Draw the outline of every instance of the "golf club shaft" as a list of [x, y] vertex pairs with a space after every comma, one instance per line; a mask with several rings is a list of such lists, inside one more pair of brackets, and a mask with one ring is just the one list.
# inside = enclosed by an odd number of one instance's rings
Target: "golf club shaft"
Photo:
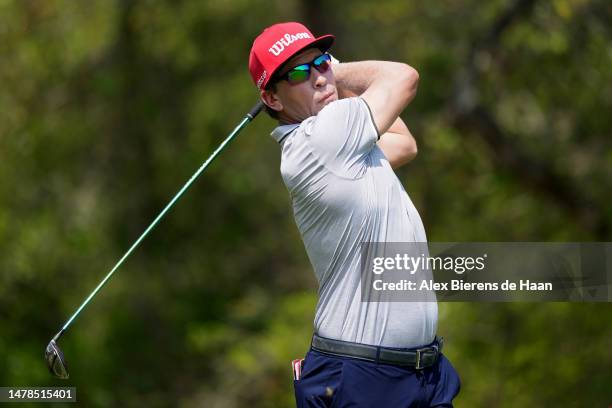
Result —
[[263, 107], [263, 103], [259, 101], [244, 118], [241, 122], [226, 138], [200, 167], [184, 185], [166, 206], [151, 223], [105, 277], [83, 302], [72, 316], [66, 322], [62, 328], [53, 339], [56, 342], [90, 301], [106, 283], [114, 273], [148, 234], [158, 223], [170, 209], [189, 188], [197, 178], [209, 165], [218, 155], [249, 122], [253, 120]]

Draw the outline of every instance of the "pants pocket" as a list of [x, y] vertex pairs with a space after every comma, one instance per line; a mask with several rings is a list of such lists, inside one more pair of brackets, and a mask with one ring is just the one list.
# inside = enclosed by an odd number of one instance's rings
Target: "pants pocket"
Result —
[[342, 371], [342, 360], [327, 356], [317, 353], [309, 352], [305, 359], [302, 377], [298, 380], [294, 380], [294, 386], [296, 401], [297, 408], [330, 408], [334, 406], [338, 398], [341, 381]]

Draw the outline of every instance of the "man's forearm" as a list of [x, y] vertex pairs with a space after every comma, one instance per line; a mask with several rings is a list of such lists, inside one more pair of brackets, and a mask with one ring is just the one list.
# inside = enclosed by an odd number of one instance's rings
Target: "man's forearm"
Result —
[[412, 161], [417, 156], [417, 144], [409, 129], [399, 116], [386, 133], [382, 135], [377, 143], [378, 147], [382, 150], [393, 169], [396, 169]]

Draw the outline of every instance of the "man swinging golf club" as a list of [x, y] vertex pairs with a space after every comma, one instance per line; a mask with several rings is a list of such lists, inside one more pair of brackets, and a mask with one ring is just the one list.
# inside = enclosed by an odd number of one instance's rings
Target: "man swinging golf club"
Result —
[[302, 24], [291, 22], [269, 26], [255, 39], [250, 52], [249, 71], [269, 114], [280, 122], [271, 135], [281, 147], [281, 174], [292, 200], [294, 216], [320, 287], [311, 348], [302, 364], [295, 369], [295, 394], [298, 407], [450, 407], [460, 388], [459, 377], [450, 363], [441, 353], [442, 344], [436, 336], [437, 322], [437, 302], [362, 302], [360, 286], [360, 243], [365, 242], [426, 242], [426, 236], [420, 217], [393, 170], [413, 159], [416, 154], [416, 142], [399, 115], [415, 96], [419, 77], [416, 71], [406, 64], [382, 61], [369, 61], [331, 64], [332, 58], [327, 52], [335, 39], [332, 35], [316, 37]]

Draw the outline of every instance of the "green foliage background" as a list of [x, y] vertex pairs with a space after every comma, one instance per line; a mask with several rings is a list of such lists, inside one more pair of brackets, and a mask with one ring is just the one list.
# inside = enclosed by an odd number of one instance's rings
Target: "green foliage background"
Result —
[[[3, 386], [76, 385], [79, 405], [91, 407], [288, 407], [294, 404], [289, 361], [307, 351], [316, 299], [316, 284], [292, 218], [289, 198], [279, 176], [279, 149], [268, 135], [275, 123], [262, 115], [235, 141], [134, 254], [61, 340], [73, 376], [66, 382], [51, 379], [42, 360], [44, 346], [72, 312], [222, 138], [230, 132], [258, 97], [246, 71], [251, 40], [268, 24], [292, 19], [308, 23], [315, 33], [332, 32], [339, 38], [333, 52], [340, 60], [387, 59], [408, 62], [421, 72], [419, 95], [402, 115], [420, 143], [418, 159], [398, 172], [421, 214], [431, 241], [611, 241], [612, 121], [612, 4], [605, 0], [499, 1], [408, 2], [403, 0], [307, 1], [218, 0], [140, 1], [0, 0], [0, 381]], [[441, 304], [439, 332], [447, 338], [447, 353], [464, 382], [456, 407], [602, 407], [612, 404], [612, 305], [555, 303], [491, 304]]]

